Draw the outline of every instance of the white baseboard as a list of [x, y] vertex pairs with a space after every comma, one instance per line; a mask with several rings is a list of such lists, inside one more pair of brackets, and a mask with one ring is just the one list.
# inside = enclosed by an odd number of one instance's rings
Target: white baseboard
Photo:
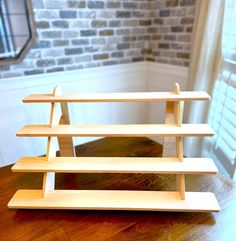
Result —
[[[49, 118], [50, 104], [23, 104], [22, 99], [29, 94], [38, 93], [50, 93], [55, 85], [61, 85], [64, 92], [106, 92], [165, 91], [172, 88], [175, 81], [179, 82], [183, 88], [186, 86], [188, 69], [183, 67], [149, 62], [135, 63], [71, 71], [20, 77], [0, 80], [0, 113], [1, 117], [0, 122], [0, 166], [7, 165], [13, 163], [22, 156], [36, 156], [45, 154], [46, 146], [46, 142], [45, 138], [20, 138], [16, 137], [16, 133], [24, 124], [48, 124]], [[69, 105], [72, 123], [85, 124], [91, 124], [140, 123], [160, 123], [164, 115], [163, 103], [74, 103]], [[74, 144], [77, 145], [98, 139], [99, 138], [74, 138]], [[153, 139], [159, 142], [158, 138]]]

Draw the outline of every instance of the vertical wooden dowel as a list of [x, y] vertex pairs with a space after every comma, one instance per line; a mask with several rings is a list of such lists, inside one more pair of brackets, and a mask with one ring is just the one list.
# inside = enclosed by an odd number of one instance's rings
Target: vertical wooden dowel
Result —
[[[46, 197], [49, 191], [54, 190], [55, 188], [55, 173], [53, 172], [45, 172], [43, 178], [42, 197]], [[58, 124], [60, 118], [61, 112], [60, 114], [60, 110], [58, 107], [58, 103], [51, 103], [51, 108], [49, 124], [51, 126]], [[50, 160], [50, 158], [56, 156], [56, 147], [55, 149], [56, 142], [56, 138], [54, 137], [48, 137], [47, 148], [46, 153], [46, 157], [49, 162]], [[53, 95], [56, 95], [61, 92], [60, 87], [55, 87], [53, 91]]]
[[[174, 104], [174, 108], [175, 122], [180, 128], [182, 124], [183, 106], [183, 101], [176, 101]], [[185, 178], [184, 174], [177, 174], [176, 177], [176, 183], [177, 189], [180, 193], [181, 198], [184, 200], [185, 198]], [[176, 137], [176, 155], [180, 161], [183, 161], [183, 137]], [[178, 83], [175, 83], [175, 92], [176, 94], [180, 94], [180, 87]]]

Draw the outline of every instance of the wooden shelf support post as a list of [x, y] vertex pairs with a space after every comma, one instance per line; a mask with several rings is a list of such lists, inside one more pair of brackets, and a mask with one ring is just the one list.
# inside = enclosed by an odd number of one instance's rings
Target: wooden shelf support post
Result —
[[[43, 180], [42, 197], [44, 198], [47, 196], [48, 192], [55, 189], [55, 172], [45, 172], [44, 175]], [[59, 107], [57, 103], [51, 103], [51, 107], [49, 124], [51, 127], [56, 124], [58, 124], [60, 117], [60, 112], [58, 107]], [[56, 147], [55, 149], [56, 141], [56, 137], [48, 137], [47, 147], [46, 154], [46, 158], [48, 162], [52, 157], [56, 157]], [[56, 95], [60, 93], [60, 87], [55, 87], [53, 91], [53, 95]]]
[[[183, 161], [183, 137], [166, 137], [164, 138], [163, 149], [163, 157], [171, 157], [176, 156], [180, 160], [178, 161]], [[167, 102], [166, 107], [165, 125], [166, 124], [175, 124], [180, 127], [181, 127], [182, 123], [182, 119], [184, 102], [182, 101], [176, 101], [172, 102]], [[185, 198], [185, 178], [184, 174], [177, 174], [176, 177], [176, 181], [177, 189], [180, 193], [182, 199], [184, 200]], [[180, 94], [180, 87], [178, 83], [175, 83], [175, 94]]]

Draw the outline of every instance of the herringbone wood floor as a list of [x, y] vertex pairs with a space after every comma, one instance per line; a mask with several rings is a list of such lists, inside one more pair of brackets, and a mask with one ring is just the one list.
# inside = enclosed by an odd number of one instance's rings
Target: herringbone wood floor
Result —
[[[214, 214], [192, 213], [150, 212], [100, 211], [84, 211], [42, 210], [9, 210], [6, 205], [17, 189], [40, 189], [42, 185], [42, 174], [36, 174], [12, 173], [9, 166], [0, 169], [0, 240], [7, 241], [47, 240], [56, 241], [61, 240], [102, 241], [186, 241], [231, 241], [236, 240], [236, 192], [235, 184], [227, 178], [219, 174], [215, 176], [207, 175], [188, 175], [186, 178], [186, 186], [187, 190], [199, 191], [211, 191], [215, 193], [222, 209], [220, 213]], [[56, 179], [56, 188], [75, 189], [128, 189], [151, 190], [175, 190], [175, 179], [174, 175], [153, 175], [131, 174], [57, 174]], [[161, 156], [162, 146], [146, 138], [106, 138], [88, 144], [82, 145], [77, 148], [77, 155], [84, 156]]]

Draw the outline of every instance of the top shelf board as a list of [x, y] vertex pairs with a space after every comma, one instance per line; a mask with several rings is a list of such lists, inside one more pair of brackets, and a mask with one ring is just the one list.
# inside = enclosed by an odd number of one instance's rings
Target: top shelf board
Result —
[[67, 94], [63, 94], [56, 96], [52, 94], [34, 94], [27, 97], [22, 101], [25, 103], [41, 103], [64, 102], [142, 102], [165, 101], [170, 101], [203, 100], [210, 100], [210, 96], [206, 92], [200, 91], [183, 91], [178, 94], [173, 93], [175, 92], [133, 92], [129, 93], [127, 92], [121, 93], [115, 92], [117, 93], [81, 93], [77, 94], [75, 93]]

